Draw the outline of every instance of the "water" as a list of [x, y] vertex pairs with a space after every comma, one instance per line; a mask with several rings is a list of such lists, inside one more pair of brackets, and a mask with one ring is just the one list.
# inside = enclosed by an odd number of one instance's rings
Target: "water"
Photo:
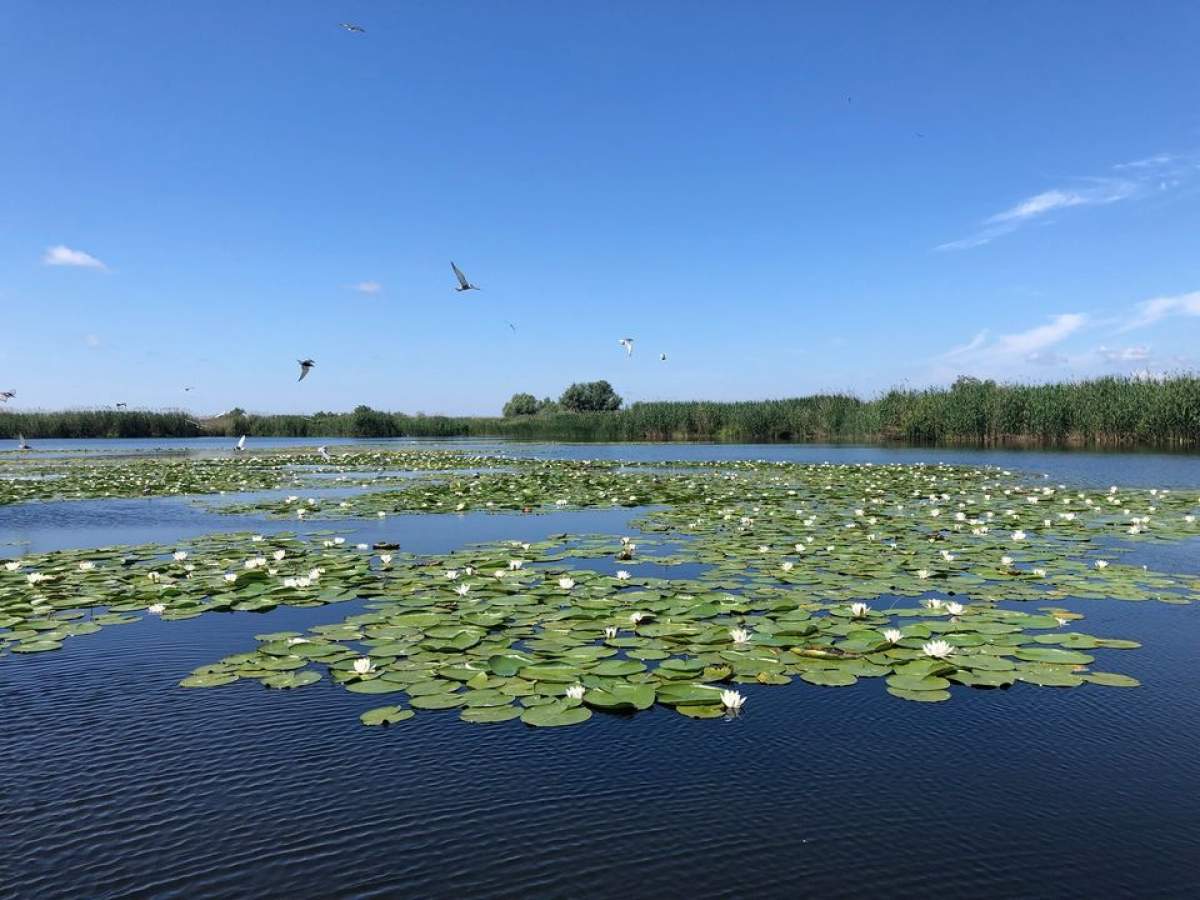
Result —
[[[201, 617], [177, 624], [148, 619], [74, 640], [61, 652], [0, 660], [0, 810], [0, 897], [214, 896], [650, 896], [1183, 897], [1200, 891], [1195, 855], [1200, 839], [1200, 672], [1195, 663], [1197, 608], [1145, 603], [1078, 603], [1088, 633], [1140, 640], [1145, 649], [1102, 657], [1145, 684], [1138, 690], [1014, 687], [1006, 691], [960, 691], [946, 704], [899, 703], [870, 680], [848, 689], [747, 686], [747, 713], [733, 722], [691, 721], [661, 708], [632, 718], [598, 715], [578, 728], [540, 731], [519, 725], [467, 726], [449, 714], [424, 714], [396, 729], [363, 728], [356, 716], [381, 701], [322, 684], [290, 693], [244, 683], [209, 691], [180, 691], [177, 680], [198, 665], [253, 646], [253, 634], [340, 620], [357, 605]], [[632, 459], [765, 458], [979, 461], [1074, 482], [1200, 486], [1200, 457], [806, 447], [503, 445], [510, 452]], [[231, 530], [296, 529], [296, 524], [217, 516], [181, 499], [0, 506], [0, 549], [87, 546]], [[334, 526], [361, 540], [390, 539], [423, 554], [497, 538], [537, 539], [558, 531], [627, 533], [631, 510], [544, 515], [395, 516], [383, 521], [307, 522], [304, 530]], [[1148, 563], [1200, 574], [1196, 548], [1140, 546]]]

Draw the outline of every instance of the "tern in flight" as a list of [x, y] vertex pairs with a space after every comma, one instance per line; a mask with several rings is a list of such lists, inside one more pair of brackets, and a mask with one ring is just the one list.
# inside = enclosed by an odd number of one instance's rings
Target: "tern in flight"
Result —
[[667, 361], [667, 354], [665, 353], [661, 353], [660, 356], [660, 361], [664, 362]]
[[27, 442], [22, 434], [17, 434], [18, 446], [17, 450], [26, 451], [32, 449]]
[[311, 368], [315, 366], [315, 362], [311, 359], [297, 360], [300, 367], [300, 375], [297, 381], [301, 381], [308, 375]]
[[184, 389], [185, 392], [189, 392], [194, 390], [194, 387], [190, 386], [186, 386]]
[[451, 265], [459, 284], [456, 290], [460, 292], [472, 290], [479, 290], [478, 286], [471, 284], [463, 272], [457, 266], [452, 260]]
[[114, 407], [119, 410], [127, 409], [127, 402], [117, 402]]
[[632, 356], [634, 339], [627, 337], [619, 339], [618, 343], [625, 349], [627, 357]]
[[352, 23], [339, 23], [341, 27], [349, 32], [357, 34], [363, 34], [367, 31], [362, 26]]
[[6, 402], [16, 396], [16, 391], [0, 391], [0, 402]]
[[331, 458], [325, 446], [320, 446], [316, 449], [319, 454], [325, 461], [329, 461]]
[[236, 452], [244, 450], [247, 437], [246, 435], [242, 435], [238, 441], [233, 449]]
[[506, 322], [506, 323], [513, 333], [515, 334], [517, 330], [515, 324], [509, 321], [510, 322]]

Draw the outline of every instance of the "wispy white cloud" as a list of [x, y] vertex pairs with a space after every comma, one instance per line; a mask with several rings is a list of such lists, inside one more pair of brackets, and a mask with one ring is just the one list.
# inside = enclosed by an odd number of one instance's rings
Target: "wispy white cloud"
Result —
[[1097, 353], [1105, 362], [1112, 363], [1139, 362], [1148, 360], [1150, 356], [1150, 347], [1143, 345], [1138, 345], [1119, 348], [1110, 348], [1102, 345], [1097, 349]]
[[97, 258], [83, 251], [73, 249], [63, 245], [56, 245], [48, 248], [42, 258], [43, 265], [93, 268], [106, 271], [107, 266]]
[[1154, 298], [1138, 304], [1134, 312], [1117, 331], [1121, 333], [1155, 324], [1164, 319], [1175, 316], [1200, 316], [1200, 290], [1184, 294]]
[[1196, 174], [1197, 168], [1188, 158], [1164, 154], [1113, 166], [1116, 175], [1073, 179], [1074, 186], [1050, 189], [1023, 199], [1010, 207], [983, 219], [978, 230], [967, 237], [941, 244], [935, 247], [938, 252], [969, 249], [987, 244], [998, 238], [1011, 233], [1026, 224], [1042, 220], [1056, 212], [1076, 207], [1108, 205], [1147, 194], [1156, 189], [1160, 192], [1179, 187], [1189, 177]]
[[84, 338], [85, 345], [90, 348], [97, 348], [101, 346], [102, 342], [98, 335], [92, 334], [87, 334]]
[[371, 280], [366, 280], [353, 285], [353, 289], [359, 292], [369, 294], [376, 294], [382, 291], [382, 286], [379, 282]]
[[1006, 370], [1027, 363], [1039, 365], [1062, 365], [1070, 362], [1068, 358], [1059, 354], [1054, 348], [1086, 325], [1089, 317], [1081, 313], [1065, 313], [1052, 316], [1049, 322], [1028, 329], [991, 338], [988, 330], [980, 331], [966, 344], [953, 348], [942, 355], [941, 362], [981, 368], [987, 370]]

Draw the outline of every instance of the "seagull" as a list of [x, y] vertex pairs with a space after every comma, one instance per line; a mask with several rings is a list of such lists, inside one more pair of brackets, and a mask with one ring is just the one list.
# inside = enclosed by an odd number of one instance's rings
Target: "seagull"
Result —
[[321, 456], [324, 460], [329, 461], [331, 458], [325, 446], [318, 446], [317, 451]]
[[660, 356], [660, 361], [664, 362], [667, 361], [667, 354], [665, 353], [661, 353]]
[[478, 290], [478, 287], [470, 283], [464, 273], [451, 260], [451, 265], [460, 286], [455, 289], [460, 292], [471, 290]]
[[18, 450], [25, 451], [30, 450], [31, 448], [24, 438], [23, 434], [17, 434], [18, 444]]
[[310, 369], [315, 366], [315, 362], [311, 359], [304, 359], [302, 360], [298, 360], [300, 367], [300, 375], [297, 381], [302, 381], [309, 373]]
[[247, 437], [246, 435], [242, 435], [239, 440], [233, 448], [235, 452], [244, 450]]
[[618, 343], [625, 349], [627, 357], [632, 356], [634, 340], [628, 337], [619, 339]]
[[0, 402], [6, 402], [16, 396], [16, 391], [2, 391], [0, 394]]
[[341, 27], [351, 33], [362, 34], [366, 32], [365, 28], [353, 23], [339, 23]]
[[195, 389], [191, 386], [186, 386], [184, 389], [185, 392], [189, 392]]
[[127, 409], [127, 402], [117, 402], [115, 405], [116, 409], [120, 410], [123, 409]]

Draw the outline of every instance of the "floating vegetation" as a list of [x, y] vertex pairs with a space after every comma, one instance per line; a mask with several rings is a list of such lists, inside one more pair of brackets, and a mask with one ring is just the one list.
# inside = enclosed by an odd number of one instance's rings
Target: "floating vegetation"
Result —
[[[367, 607], [337, 624], [260, 635], [258, 647], [202, 667], [181, 680], [183, 688], [209, 688], [253, 680], [274, 691], [330, 684], [353, 693], [389, 695], [361, 717], [365, 725], [396, 725], [426, 711], [451, 710], [466, 723], [495, 724], [517, 719], [540, 728], [582, 723], [595, 711], [631, 713], [661, 706], [696, 719], [734, 716], [753, 708], [742, 685], [849, 687], [874, 678], [897, 699], [938, 703], [967, 688], [1137, 686], [1135, 678], [1108, 670], [1110, 651], [1134, 649], [1137, 643], [1075, 631], [1080, 615], [1057, 604], [1069, 598], [1187, 603], [1200, 596], [1200, 580], [1121, 563], [1126, 542], [1178, 540], [1198, 536], [1196, 491], [1080, 490], [1042, 484], [999, 470], [958, 467], [731, 463], [657, 467], [383, 451], [343, 454], [325, 472], [359, 472], [363, 483], [402, 466], [425, 474], [396, 489], [373, 490], [329, 503], [296, 495], [235, 508], [300, 518], [628, 507], [639, 510], [640, 536], [560, 535], [538, 543], [493, 543], [433, 558], [348, 543], [337, 534], [215, 535], [182, 544], [66, 551], [10, 560], [0, 567], [0, 653], [39, 653], [61, 649], [70, 639], [152, 615], [169, 622], [212, 612], [254, 611], [362, 600]], [[307, 450], [233, 460], [137, 460], [134, 472], [158, 465], [189, 493], [210, 493], [231, 482], [301, 479], [317, 464]], [[117, 465], [54, 461], [63, 481], [79, 485], [134, 479]], [[665, 568], [690, 563], [695, 577], [663, 578], [640, 574], [649, 560]], [[452, 475], [447, 469], [502, 464], [505, 470]], [[607, 575], [582, 566], [600, 557], [621, 568]], [[1032, 601], [1030, 611], [1001, 607], [1001, 601]]]

